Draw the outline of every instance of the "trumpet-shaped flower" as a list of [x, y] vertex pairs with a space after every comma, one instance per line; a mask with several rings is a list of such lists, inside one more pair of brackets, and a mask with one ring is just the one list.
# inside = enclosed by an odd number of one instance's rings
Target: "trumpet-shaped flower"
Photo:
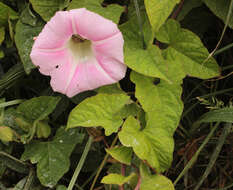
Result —
[[37, 66], [42, 74], [51, 76], [51, 80], [50, 83], [54, 91], [66, 94], [69, 98], [83, 91], [94, 89], [104, 85], [115, 83], [122, 79], [125, 75], [126, 71], [126, 66], [123, 60], [123, 47], [124, 41], [121, 33], [115, 23], [97, 14], [87, 10], [84, 8], [67, 11], [58, 11], [45, 26], [39, 36], [35, 39], [30, 56], [33, 64]]

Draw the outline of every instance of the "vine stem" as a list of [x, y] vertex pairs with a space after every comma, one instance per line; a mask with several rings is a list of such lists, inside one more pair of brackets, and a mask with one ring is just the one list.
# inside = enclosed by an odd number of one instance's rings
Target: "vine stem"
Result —
[[91, 147], [91, 145], [93, 141], [93, 137], [91, 136], [90, 135], [87, 143], [85, 147], [79, 162], [70, 182], [67, 190], [72, 190], [74, 186], [78, 176], [80, 172], [82, 167], [83, 167], [84, 162], [86, 159], [88, 153]]
[[[121, 175], [124, 176], [125, 176], [126, 165], [125, 164], [121, 164]], [[124, 190], [124, 183], [123, 185], [119, 186], [119, 190]]]
[[137, 184], [134, 190], [139, 190], [140, 189], [141, 181], [141, 176], [139, 175], [138, 183]]
[[[109, 153], [107, 153], [104, 158], [104, 159], [101, 164], [94, 179], [92, 184], [90, 190], [93, 190], [97, 180], [100, 174], [100, 173], [102, 170], [109, 156]], [[112, 148], [116, 143], [118, 139], [118, 135], [117, 134], [113, 141], [110, 148]]]
[[178, 6], [178, 7], [174, 12], [171, 17], [172, 19], [176, 19], [178, 15], [182, 9], [184, 4], [184, 0], [182, 0]]
[[6, 102], [0, 103], [0, 108], [2, 108], [15, 105], [19, 104], [25, 101], [24, 99], [18, 99], [14, 100]]
[[218, 50], [214, 53], [215, 56], [233, 47], [233, 43], [230, 44]]

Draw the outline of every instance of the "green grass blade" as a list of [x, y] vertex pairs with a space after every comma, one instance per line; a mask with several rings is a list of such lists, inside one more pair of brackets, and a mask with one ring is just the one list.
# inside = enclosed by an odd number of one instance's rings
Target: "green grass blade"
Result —
[[196, 186], [194, 190], [198, 190], [211, 171], [213, 166], [214, 166], [215, 163], [221, 150], [224, 143], [228, 135], [231, 131], [232, 124], [231, 123], [227, 123], [224, 128], [220, 137], [218, 141], [218, 143], [216, 147], [214, 152], [213, 152], [208, 165], [207, 166], [205, 171], [203, 175]]
[[214, 127], [211, 130], [208, 135], [205, 139], [204, 141], [196, 152], [192, 158], [187, 164], [180, 174], [179, 175], [174, 182], [174, 187], [180, 179], [184, 176], [189, 169], [190, 169], [197, 159], [200, 153], [205, 146], [209, 141], [213, 135], [215, 131], [219, 124], [220, 123], [216, 123]]

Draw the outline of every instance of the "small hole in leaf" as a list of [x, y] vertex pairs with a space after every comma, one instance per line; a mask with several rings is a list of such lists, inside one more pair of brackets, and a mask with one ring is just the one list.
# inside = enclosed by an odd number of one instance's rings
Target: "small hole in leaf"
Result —
[[57, 68], [55, 69], [59, 68], [58, 64], [55, 68]]
[[153, 82], [154, 85], [158, 85], [160, 83], [160, 79], [159, 78], [155, 78]]

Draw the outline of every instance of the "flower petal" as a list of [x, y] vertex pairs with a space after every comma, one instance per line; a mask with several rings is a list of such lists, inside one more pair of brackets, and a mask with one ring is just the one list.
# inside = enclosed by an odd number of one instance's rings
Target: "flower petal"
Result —
[[83, 11], [82, 14], [77, 14], [77, 11], [80, 9], [73, 9], [75, 10], [71, 10], [70, 12], [73, 16], [74, 23], [77, 30], [78, 34], [85, 38], [89, 40], [96, 41], [105, 39], [110, 37], [119, 32], [119, 30], [117, 27], [117, 25], [110, 20], [106, 19], [103, 17], [93, 12], [89, 11], [85, 9], [81, 10]]
[[[71, 36], [73, 34], [72, 23], [72, 18], [69, 12], [67, 11], [58, 11], [44, 27], [42, 31], [36, 39], [34, 44], [33, 47], [34, 48], [47, 49], [60, 48], [64, 46], [67, 41]], [[77, 12], [79, 12], [78, 9]]]
[[73, 76], [73, 71], [75, 70], [75, 66], [73, 62], [72, 63], [72, 59], [69, 55], [69, 57], [67, 57], [66, 63], [55, 69], [50, 72], [51, 79], [50, 84], [52, 87], [54, 91], [59, 92], [65, 94], [68, 86]]
[[31, 52], [30, 56], [32, 60], [34, 65], [39, 66], [39, 69], [42, 74], [49, 75], [52, 70], [56, 69], [56, 67], [60, 67], [67, 62], [69, 55], [70, 54], [66, 51], [68, 50], [52, 51], [44, 51], [40, 49], [36, 49], [34, 48]]
[[94, 58], [83, 63], [78, 64], [73, 78], [70, 83], [66, 93], [68, 97], [71, 97], [77, 94], [78, 93], [89, 90], [92, 90], [101, 86], [114, 83], [117, 82], [117, 81], [111, 78], [100, 66]]
[[120, 62], [116, 59], [113, 58], [100, 55], [101, 56], [97, 56], [97, 59], [100, 66], [110, 77], [116, 81], [118, 81], [125, 77], [126, 72], [127, 68], [126, 65], [121, 62]]
[[92, 41], [92, 46], [94, 50], [96, 55], [103, 55], [107, 57], [115, 59], [122, 63], [124, 63], [123, 52], [123, 46], [124, 42], [122, 34], [120, 32], [109, 38], [108, 38], [104, 40], [93, 42]]

